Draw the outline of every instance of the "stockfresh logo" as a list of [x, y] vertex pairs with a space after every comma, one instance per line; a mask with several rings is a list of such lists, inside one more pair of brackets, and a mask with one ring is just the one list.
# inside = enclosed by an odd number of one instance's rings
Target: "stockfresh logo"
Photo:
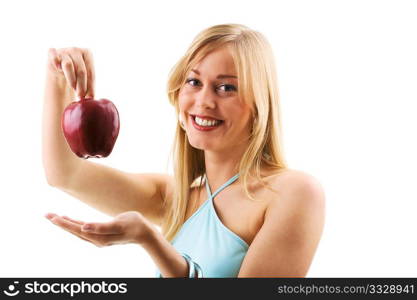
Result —
[[16, 285], [20, 284], [19, 283], [19, 281], [14, 281], [14, 283], [9, 285], [7, 289], [3, 291], [7, 296], [11, 296], [12, 297], [17, 295], [21, 292], [20, 291], [16, 289]]

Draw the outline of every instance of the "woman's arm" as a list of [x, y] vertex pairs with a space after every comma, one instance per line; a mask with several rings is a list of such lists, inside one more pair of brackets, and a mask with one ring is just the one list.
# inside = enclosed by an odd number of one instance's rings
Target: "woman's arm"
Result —
[[189, 271], [189, 267], [187, 262], [182, 256], [162, 235], [162, 234], [153, 227], [149, 239], [141, 245], [149, 254], [155, 263], [159, 270], [163, 278], [172, 277], [188, 277]]
[[71, 151], [67, 145], [62, 132], [61, 125], [61, 117], [65, 107], [75, 100], [75, 89], [68, 84], [63, 72], [59, 71], [53, 56], [52, 48], [49, 53], [46, 76], [44, 101], [43, 105], [42, 128], [42, 160], [47, 182], [52, 185], [55, 185], [63, 179], [67, 174], [71, 174], [81, 163], [81, 160], [71, 153]]
[[137, 174], [123, 171], [98, 163], [79, 158], [71, 151], [65, 139], [61, 126], [61, 117], [66, 106], [75, 100], [76, 92], [79, 97], [94, 97], [94, 79], [95, 75], [92, 53], [87, 49], [71, 47], [73, 48], [50, 49], [47, 62], [42, 122], [42, 159], [46, 180], [48, 184], [65, 192], [94, 208], [106, 214], [114, 216], [123, 212], [133, 210], [138, 211], [158, 226], [161, 222], [164, 214], [164, 201], [171, 199], [164, 193], [172, 188], [173, 177], [165, 174], [145, 173]]
[[239, 271], [238, 277], [305, 277], [308, 271], [321, 236], [324, 224], [325, 206], [325, 196], [321, 184], [314, 177], [307, 175], [298, 175], [295, 179], [283, 197], [272, 201], [266, 212], [264, 223], [251, 244]]

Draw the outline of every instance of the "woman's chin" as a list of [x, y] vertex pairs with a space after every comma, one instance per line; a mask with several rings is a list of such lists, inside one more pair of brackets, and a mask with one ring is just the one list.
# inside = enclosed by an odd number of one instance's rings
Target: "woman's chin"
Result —
[[206, 141], [201, 141], [189, 140], [191, 146], [194, 148], [201, 150], [215, 150], [216, 148], [213, 144]]

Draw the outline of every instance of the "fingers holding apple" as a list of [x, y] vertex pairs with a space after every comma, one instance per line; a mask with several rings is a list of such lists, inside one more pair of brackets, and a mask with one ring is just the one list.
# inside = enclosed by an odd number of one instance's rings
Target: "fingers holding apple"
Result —
[[75, 90], [76, 90], [76, 85], [77, 79], [75, 73], [75, 67], [73, 62], [71, 58], [68, 54], [64, 53], [63, 52], [60, 56], [61, 58], [60, 67], [62, 70], [64, 74], [68, 84]]
[[87, 77], [87, 73], [86, 66], [82, 53], [79, 51], [75, 51], [77, 52], [71, 53], [69, 55], [74, 63], [73, 63], [75, 67], [74, 71], [76, 80], [75, 84], [78, 97], [81, 98], [85, 96], [86, 95], [87, 87], [87, 81], [89, 80]]
[[111, 153], [119, 133], [120, 123], [118, 110], [112, 101], [105, 99], [95, 100], [95, 71], [92, 52], [88, 49], [72, 47], [71, 48], [49, 49], [48, 58], [48, 72], [54, 76], [60, 77], [58, 86], [65, 89], [68, 84], [77, 94], [80, 101], [73, 101], [66, 106], [62, 114], [61, 121], [61, 126], [66, 140], [71, 149], [78, 157], [86, 159], [90, 157], [100, 158], [106, 157]]
[[85, 63], [87, 75], [88, 81], [87, 79], [86, 86], [86, 98], [94, 98], [95, 92], [94, 87], [95, 89], [95, 71], [92, 52], [88, 49], [83, 49], [86, 51], [83, 51], [82, 55]]
[[65, 48], [57, 49], [53, 48], [49, 49], [49, 53], [48, 62], [49, 70], [57, 74], [65, 75], [64, 76], [67, 82], [76, 92], [78, 97], [81, 98], [85, 97], [90, 98], [94, 98], [94, 87], [95, 75], [92, 52], [88, 49], [72, 47], [70, 48]]

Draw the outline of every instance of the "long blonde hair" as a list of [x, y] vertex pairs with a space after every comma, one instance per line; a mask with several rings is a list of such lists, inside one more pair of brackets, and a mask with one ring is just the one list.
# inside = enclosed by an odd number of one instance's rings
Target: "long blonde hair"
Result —
[[[179, 113], [178, 97], [180, 89], [184, 84], [188, 73], [194, 64], [198, 62], [210, 52], [224, 46], [229, 47], [238, 74], [238, 91], [240, 99], [253, 106], [253, 124], [248, 146], [239, 163], [239, 176], [243, 181], [245, 192], [250, 199], [255, 200], [250, 194], [248, 188], [248, 177], [252, 177], [252, 171], [263, 186], [272, 189], [262, 181], [261, 173], [261, 166], [280, 172], [288, 168], [284, 158], [279, 98], [275, 63], [273, 53], [270, 45], [264, 36], [260, 33], [240, 24], [223, 24], [210, 27], [200, 32], [195, 38], [183, 57], [177, 62], [170, 72], [167, 87], [167, 91], [170, 103], [175, 107], [177, 117]], [[172, 240], [184, 222], [192, 185], [199, 179], [199, 186], [201, 186], [205, 170], [204, 151], [192, 147], [189, 143], [184, 130], [177, 121], [177, 126], [171, 154], [173, 158], [174, 168], [174, 188], [171, 200], [166, 202], [166, 214], [161, 225], [162, 233], [168, 241]]]

